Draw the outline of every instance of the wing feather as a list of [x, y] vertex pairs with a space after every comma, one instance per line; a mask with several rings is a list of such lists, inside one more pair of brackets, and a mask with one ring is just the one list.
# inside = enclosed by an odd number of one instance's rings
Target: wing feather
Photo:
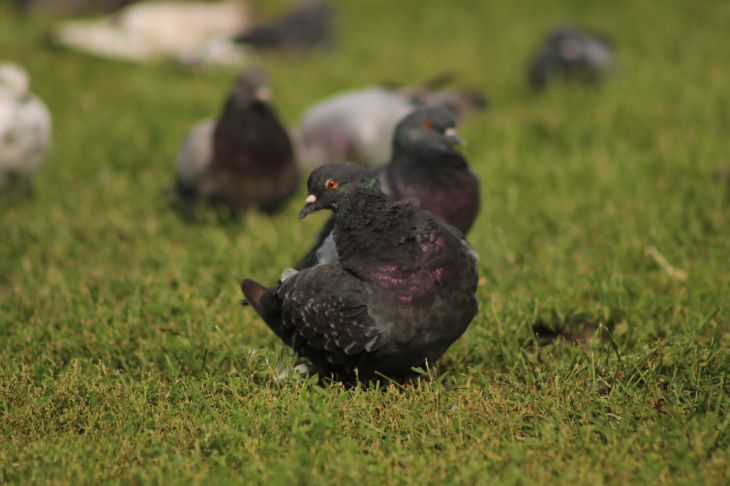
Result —
[[328, 365], [345, 366], [350, 365], [360, 359], [364, 353], [371, 353], [377, 351], [383, 341], [381, 334], [368, 308], [368, 297], [360, 280], [337, 266], [329, 265], [319, 265], [301, 272], [282, 283], [277, 292], [282, 302], [282, 326], [291, 334], [290, 345], [299, 353], [315, 361], [325, 361]]

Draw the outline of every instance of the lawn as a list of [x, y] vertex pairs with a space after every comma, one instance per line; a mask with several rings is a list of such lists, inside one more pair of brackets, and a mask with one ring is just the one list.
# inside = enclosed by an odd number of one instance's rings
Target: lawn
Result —
[[[460, 129], [468, 144], [464, 150], [482, 182], [483, 209], [468, 239], [480, 255], [480, 311], [468, 331], [430, 372], [432, 378], [409, 387], [354, 388], [278, 376], [298, 362], [250, 309], [241, 307], [238, 283], [244, 276], [271, 283], [302, 254], [325, 215], [298, 221], [304, 186], [283, 212], [272, 218], [251, 212], [241, 221], [219, 221], [211, 214], [192, 224], [180, 218], [167, 197], [176, 150], [192, 122], [218, 112], [233, 72], [193, 72], [169, 65], [140, 66], [96, 60], [52, 47], [47, 40], [53, 18], [23, 18], [0, 2], [0, 58], [24, 63], [54, 116], [54, 148], [29, 197], [0, 199], [0, 482], [29, 483], [377, 483], [619, 484], [630, 483], [721, 484], [730, 476], [728, 392], [730, 377], [730, 98], [729, 2], [719, 1], [539, 1], [346, 0], [339, 3], [336, 49], [310, 55], [266, 54], [261, 61], [273, 76], [276, 105], [286, 122], [294, 124], [306, 106], [336, 91], [383, 81], [416, 82], [451, 69], [460, 84], [484, 89], [492, 100], [489, 112], [470, 118]], [[526, 88], [524, 64], [549, 25], [565, 19], [610, 33], [618, 46], [619, 72], [602, 86], [583, 88], [558, 85], [539, 95]], [[265, 3], [269, 13], [286, 6], [279, 0]]]

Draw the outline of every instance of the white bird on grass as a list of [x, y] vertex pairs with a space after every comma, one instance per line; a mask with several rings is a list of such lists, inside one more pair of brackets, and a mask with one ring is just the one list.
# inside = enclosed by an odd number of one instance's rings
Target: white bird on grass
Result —
[[395, 88], [377, 86], [336, 94], [311, 106], [302, 116], [298, 129], [294, 133], [298, 158], [303, 167], [313, 167], [341, 161], [351, 161], [367, 167], [373, 167], [387, 162], [391, 156], [393, 136], [397, 123], [420, 106], [449, 106], [460, 119], [473, 112], [484, 109], [487, 104], [486, 98], [474, 89], [439, 89], [438, 85], [451, 78], [444, 75], [426, 83], [422, 86]]
[[246, 3], [242, 0], [229, 0], [217, 2], [157, 0], [132, 4], [109, 16], [98, 19], [75, 20], [62, 23], [54, 34], [58, 43], [71, 49], [102, 57], [138, 62], [163, 59], [171, 59], [187, 64], [206, 64], [230, 66], [239, 66], [246, 62], [245, 50], [234, 44], [232, 38], [242, 30], [250, 26], [251, 22]]
[[25, 70], [17, 64], [9, 63], [0, 63], [0, 189], [14, 182], [28, 184], [32, 176], [43, 164], [51, 143], [51, 117], [45, 104], [38, 98], [29, 93], [29, 79]]

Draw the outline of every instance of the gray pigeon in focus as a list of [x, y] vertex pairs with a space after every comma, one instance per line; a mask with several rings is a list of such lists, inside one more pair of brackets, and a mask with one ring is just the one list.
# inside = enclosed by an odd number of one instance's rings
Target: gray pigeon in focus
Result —
[[544, 88], [554, 78], [570, 79], [576, 79], [588, 82], [598, 82], [614, 70], [614, 58], [612, 42], [604, 36], [582, 32], [572, 26], [567, 25], [556, 28], [548, 34], [542, 47], [536, 54], [531, 62], [528, 74], [529, 83], [535, 88]]
[[274, 49], [278, 48], [295, 50], [316, 47], [328, 47], [332, 45], [332, 25], [333, 9], [328, 3], [319, 1], [306, 1], [295, 7], [281, 18], [272, 22], [255, 26], [234, 38], [235, 42], [247, 44], [259, 49]]
[[186, 208], [194, 208], [199, 199], [209, 200], [213, 205], [226, 207], [233, 213], [240, 213], [251, 207], [255, 207], [265, 212], [274, 212], [294, 193], [299, 177], [299, 173], [294, 158], [292, 146], [287, 133], [269, 102], [271, 95], [267, 77], [260, 69], [248, 68], [240, 74], [217, 122], [203, 121], [194, 126], [183, 145], [176, 162], [176, 191]]
[[302, 117], [295, 138], [298, 160], [303, 166], [312, 167], [348, 160], [370, 168], [390, 161], [393, 134], [399, 121], [419, 107], [445, 105], [454, 110], [460, 119], [472, 112], [485, 108], [486, 102], [484, 96], [473, 90], [447, 90], [424, 87], [396, 88], [372, 87], [339, 94], [320, 102], [308, 109]]
[[308, 196], [299, 218], [321, 209], [331, 209], [335, 215], [334, 238], [340, 257], [338, 262], [323, 264], [288, 275], [275, 287], [268, 289], [251, 280], [245, 279], [241, 285], [245, 298], [278, 337], [329, 375], [346, 382], [377, 380], [381, 374], [397, 381], [406, 381], [415, 375], [413, 368], [432, 365], [465, 330], [475, 316], [478, 306], [475, 296], [478, 278], [475, 255], [458, 230], [439, 222], [430, 214], [408, 201], [394, 202], [379, 190], [377, 181], [363, 167], [350, 163], [321, 166], [311, 174], [308, 181]]
[[[412, 199], [423, 209], [427, 210], [440, 221], [453, 226], [465, 234], [469, 231], [477, 216], [480, 206], [479, 182], [464, 156], [452, 147], [463, 142], [455, 130], [456, 118], [453, 112], [445, 107], [426, 107], [418, 109], [400, 121], [392, 138], [393, 151], [390, 163], [370, 172], [378, 181], [383, 192], [394, 200]], [[337, 257], [334, 243], [330, 235], [334, 222], [331, 218], [320, 232], [316, 243], [298, 266], [305, 269], [318, 263], [334, 261]]]
[[0, 63], [0, 188], [16, 182], [25, 187], [29, 185], [31, 177], [42, 165], [50, 147], [52, 126], [51, 117], [45, 104], [29, 92], [29, 82], [28, 75], [22, 67], [12, 63]]

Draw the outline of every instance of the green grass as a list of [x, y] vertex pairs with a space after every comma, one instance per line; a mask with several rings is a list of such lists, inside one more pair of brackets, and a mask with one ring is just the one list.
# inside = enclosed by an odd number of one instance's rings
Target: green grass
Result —
[[[481, 178], [484, 206], [469, 240], [480, 254], [480, 312], [468, 331], [438, 364], [432, 380], [409, 388], [347, 389], [310, 380], [274, 380], [296, 361], [249, 308], [241, 308], [238, 281], [247, 276], [269, 283], [301, 255], [323, 217], [297, 221], [304, 188], [282, 214], [271, 219], [250, 213], [241, 223], [183, 222], [162, 193], [172, 180], [172, 162], [180, 141], [193, 121], [217, 112], [233, 74], [189, 72], [166, 65], [143, 67], [95, 60], [48, 46], [49, 19], [24, 19], [0, 4], [0, 57], [21, 62], [31, 73], [34, 90], [46, 100], [55, 117], [55, 149], [34, 182], [34, 197], [0, 201], [0, 483], [221, 483], [435, 483], [566, 484], [637, 483], [720, 484], [730, 475], [728, 395], [730, 363], [730, 194], [721, 175], [730, 171], [730, 68], [727, 43], [730, 4], [721, 1], [611, 2], [352, 0], [341, 3], [337, 49], [320, 55], [265, 55], [263, 63], [273, 76], [277, 107], [291, 124], [309, 103], [338, 90], [384, 81], [414, 82], [453, 68], [465, 85], [481, 87], [491, 96], [493, 109], [464, 123], [468, 157]], [[597, 90], [556, 86], [538, 97], [524, 85], [525, 60], [549, 24], [566, 19], [612, 33], [618, 45], [619, 74]], [[531, 330], [536, 323], [573, 335], [593, 337], [575, 345], [564, 339], [542, 345]]]

